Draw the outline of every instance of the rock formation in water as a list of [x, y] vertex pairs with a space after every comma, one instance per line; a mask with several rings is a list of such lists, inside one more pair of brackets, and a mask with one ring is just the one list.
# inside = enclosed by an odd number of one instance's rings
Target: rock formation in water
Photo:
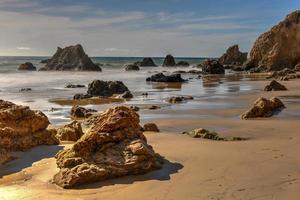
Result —
[[300, 11], [298, 10], [288, 15], [284, 20], [267, 32], [258, 37], [252, 49], [250, 54], [250, 58], [246, 65], [247, 68], [262, 67], [269, 71], [276, 71], [281, 70], [285, 68], [294, 68], [296, 64], [300, 63]]
[[98, 65], [94, 64], [90, 58], [85, 53], [81, 45], [79, 44], [78, 44], [74, 46], [69, 46], [62, 49], [59, 46], [55, 54], [46, 63], [45, 67], [44, 67], [39, 70], [44, 71], [50, 70], [67, 71], [101, 71], [101, 69]]
[[89, 84], [87, 94], [94, 96], [110, 97], [115, 94], [122, 94], [127, 91], [129, 91], [129, 90], [124, 84], [122, 81], [109, 81], [95, 80]]
[[82, 128], [80, 123], [76, 121], [72, 121], [71, 123], [66, 125], [62, 127], [57, 129], [57, 132], [56, 137], [61, 141], [76, 141], [80, 139], [83, 134]]
[[113, 108], [109, 109], [96, 117], [87, 132], [69, 149], [62, 150], [56, 155], [57, 163], [60, 170], [53, 179], [56, 184], [64, 188], [73, 188], [79, 185], [127, 175], [143, 174], [162, 167], [162, 160], [160, 156], [154, 152], [151, 146], [147, 144], [147, 141], [141, 130], [139, 123], [139, 115], [131, 109], [123, 106]]
[[182, 79], [180, 74], [177, 74], [165, 75], [162, 73], [157, 73], [159, 74], [155, 74], [150, 77], [147, 78], [146, 81], [157, 82], [184, 82], [187, 80]]
[[184, 101], [191, 100], [194, 98], [191, 96], [172, 96], [174, 97], [170, 97], [168, 100], [168, 102], [174, 104], [183, 102]]
[[[30, 109], [26, 106], [17, 105], [8, 101], [0, 100], [0, 152], [8, 152], [4, 157], [9, 157], [10, 152], [20, 151], [24, 151], [36, 146], [41, 145], [52, 145], [60, 143], [55, 136], [55, 130], [48, 130], [47, 128], [49, 124], [48, 118], [42, 112], [38, 111], [34, 111]], [[0, 157], [0, 161], [5, 159]]]
[[171, 67], [176, 65], [176, 63], [174, 57], [171, 55], [167, 55], [165, 58], [162, 66], [167, 67]]
[[176, 67], [177, 66], [187, 67], [191, 65], [187, 62], [185, 61], [178, 61], [180, 62], [176, 63]]
[[140, 63], [140, 61], [133, 64], [140, 66], [138, 67], [155, 67], [157, 66], [154, 62], [152, 58], [148, 57], [144, 58], [143, 59]]
[[204, 61], [200, 66], [202, 67], [202, 71], [205, 73], [210, 74], [224, 74], [225, 72], [224, 66], [217, 61], [218, 60], [212, 60], [208, 59]]
[[97, 110], [91, 109], [87, 109], [83, 107], [77, 106], [79, 105], [74, 105], [71, 109], [70, 116], [71, 114], [71, 118], [75, 119], [86, 118], [90, 117], [93, 113], [97, 112]]
[[239, 47], [238, 45], [233, 45], [227, 49], [226, 53], [223, 54], [219, 59], [220, 64], [225, 65], [230, 65], [239, 66], [243, 65], [243, 64], [247, 59], [247, 53], [240, 52]]
[[126, 64], [124, 67], [125, 70], [128, 71], [139, 71], [140, 69], [138, 65], [134, 64]]
[[286, 87], [275, 80], [272, 80], [264, 89], [264, 91], [283, 91], [288, 89]]
[[280, 99], [274, 97], [269, 100], [264, 98], [260, 98], [256, 100], [252, 108], [241, 115], [242, 120], [243, 119], [256, 118], [261, 118], [270, 117], [276, 113], [280, 111], [284, 108], [285, 108], [284, 104], [282, 103]]
[[36, 71], [37, 70], [35, 66], [31, 63], [29, 62], [25, 62], [27, 63], [24, 63], [20, 65], [19, 64], [18, 70], [23, 70], [32, 71]]

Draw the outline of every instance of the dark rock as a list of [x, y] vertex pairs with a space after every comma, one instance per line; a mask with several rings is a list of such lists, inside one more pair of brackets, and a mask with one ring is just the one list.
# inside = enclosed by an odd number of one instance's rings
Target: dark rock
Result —
[[128, 71], [136, 71], [140, 70], [139, 66], [135, 64], [128, 64], [124, 66], [125, 70]]
[[124, 85], [125, 84], [121, 81], [109, 81], [95, 80], [89, 84], [87, 94], [93, 96], [110, 97], [114, 95], [115, 94], [122, 94], [130, 90]]
[[23, 70], [32, 71], [36, 71], [36, 67], [31, 63], [29, 62], [25, 62], [27, 63], [24, 63], [20, 65], [19, 66], [18, 70]]
[[97, 110], [91, 109], [87, 109], [83, 107], [80, 107], [76, 105], [72, 107], [71, 110], [71, 114], [70, 112], [71, 117], [75, 119], [82, 118], [86, 118], [90, 117], [93, 113], [97, 112]]
[[156, 132], [160, 132], [160, 131], [156, 124], [154, 123], [146, 123], [145, 125], [144, 123], [143, 130], [143, 131]]
[[174, 57], [171, 55], [167, 55], [165, 58], [162, 66], [166, 67], [175, 66], [176, 66], [176, 63]]
[[245, 71], [245, 68], [241, 66], [232, 66], [231, 69], [233, 71], [238, 71], [236, 72]]
[[147, 78], [146, 81], [157, 82], [184, 82], [187, 80], [182, 79], [180, 74], [177, 74], [165, 75], [162, 73], [157, 73], [159, 74], [152, 75], [152, 76]]
[[279, 83], [275, 80], [272, 80], [269, 85], [267, 85], [264, 89], [264, 91], [278, 91], [287, 90], [287, 88], [283, 85]]
[[155, 105], [150, 106], [148, 109], [151, 110], [155, 110], [160, 109], [160, 107]]
[[133, 111], [137, 112], [141, 109], [137, 106], [130, 106], [130, 109], [135, 110]]
[[294, 68], [294, 70], [299, 72], [300, 70], [300, 63], [298, 63]]
[[191, 65], [187, 62], [185, 61], [178, 61], [180, 62], [176, 63], [176, 66], [182, 66], [187, 67]]
[[241, 66], [245, 61], [246, 63], [248, 53], [244, 53], [240, 52], [239, 47], [238, 45], [234, 45], [230, 47], [229, 47], [226, 52], [222, 56], [219, 60], [220, 64], [225, 65], [232, 65]]
[[85, 85], [75, 84], [68, 84], [64, 87], [67, 88], [81, 88], [85, 87]]
[[87, 99], [93, 97], [92, 95], [88, 94], [76, 94], [73, 96], [73, 100]]
[[170, 97], [168, 100], [168, 102], [173, 104], [178, 103], [180, 103], [184, 101], [191, 100], [194, 98], [191, 96], [173, 96], [175, 97]]
[[208, 59], [206, 60], [201, 64], [202, 66], [202, 71], [208, 74], [225, 74], [225, 70], [223, 66], [224, 65], [222, 65], [216, 60], [212, 60]]
[[122, 93], [124, 94], [118, 95], [118, 98], [122, 98], [127, 99], [133, 98], [133, 96], [131, 92], [129, 91], [125, 91], [127, 92]]
[[78, 45], [66, 47], [63, 49], [59, 47], [53, 57], [49, 59], [44, 68], [39, 69], [44, 71], [47, 70], [69, 71], [101, 71], [101, 69], [98, 65], [94, 64], [90, 58], [85, 53], [81, 45], [79, 43]]
[[48, 59], [43, 59], [45, 60], [41, 60], [40, 63], [45, 64], [50, 60]]
[[30, 88], [22, 88], [18, 91], [21, 92], [25, 92], [32, 91], [32, 89]]
[[141, 67], [156, 67], [156, 65], [152, 59], [153, 58], [147, 57], [146, 58], [142, 58], [144, 59], [140, 62], [137, 62], [133, 64], [140, 66]]

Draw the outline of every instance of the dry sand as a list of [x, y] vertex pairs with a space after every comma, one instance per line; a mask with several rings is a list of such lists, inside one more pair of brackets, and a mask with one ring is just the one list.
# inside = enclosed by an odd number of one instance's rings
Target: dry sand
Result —
[[[103, 199], [107, 200], [114, 199], [148, 199], [155, 200], [166, 199], [170, 200], [181, 199], [201, 199], [206, 200], [227, 199], [232, 200], [237, 199], [246, 200], [259, 199], [298, 200], [300, 195], [300, 80], [293, 80], [284, 83], [290, 91], [276, 92], [257, 92], [253, 94], [238, 95], [215, 101], [230, 101], [240, 104], [242, 108], [230, 109], [202, 109], [190, 111], [175, 112], [162, 110], [157, 112], [164, 112], [168, 114], [184, 114], [190, 112], [215, 116], [207, 119], [156, 120], [163, 133], [146, 133], [147, 138], [156, 151], [165, 157], [167, 161], [163, 169], [143, 175], [125, 177], [84, 186], [75, 190], [64, 190], [50, 183], [52, 176], [58, 171], [53, 155], [64, 146], [49, 147], [45, 146], [35, 148], [27, 152], [20, 158], [0, 168], [0, 195], [0, 200], [17, 199]], [[281, 98], [288, 108], [278, 115], [268, 119], [246, 120], [240, 120], [239, 115], [250, 107], [254, 101], [261, 96], [267, 97], [293, 95], [297, 98]], [[250, 140], [233, 142], [213, 141], [191, 138], [179, 132], [201, 127], [216, 130], [223, 136], [234, 136], [249, 137]], [[268, 81], [256, 82], [263, 87]]]

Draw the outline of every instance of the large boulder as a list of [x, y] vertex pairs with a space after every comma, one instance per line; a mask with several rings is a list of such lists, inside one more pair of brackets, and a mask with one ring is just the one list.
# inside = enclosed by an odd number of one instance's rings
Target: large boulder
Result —
[[212, 60], [208, 59], [206, 60], [201, 64], [202, 70], [204, 73], [211, 74], [225, 74], [225, 70], [223, 65], [218, 62], [217, 60]]
[[156, 154], [150, 145], [148, 145], [145, 137], [139, 124], [139, 115], [131, 109], [120, 105], [119, 107], [111, 108], [100, 114], [94, 120], [87, 132], [69, 149], [62, 150], [56, 155], [57, 163], [60, 170], [53, 178], [54, 182], [61, 187], [66, 188], [73, 188], [79, 185], [127, 175], [143, 174], [162, 167], [162, 160], [160, 156]]
[[76, 121], [72, 121], [71, 123], [66, 125], [62, 127], [57, 129], [57, 133], [56, 136], [59, 140], [64, 141], [76, 141], [80, 139], [83, 134], [82, 128], [80, 123]]
[[155, 67], [157, 66], [154, 62], [152, 58], [148, 57], [144, 58], [143, 59], [141, 62], [137, 62], [133, 64], [140, 66], [141, 67]]
[[[10, 153], [8, 152], [20, 151], [24, 151], [29, 149], [38, 145], [53, 145], [59, 142], [55, 136], [55, 130], [48, 130], [47, 128], [49, 124], [48, 118], [43, 113], [39, 111], [35, 111], [26, 106], [17, 105], [11, 102], [0, 100], [0, 151]], [[6, 159], [0, 158], [0, 161]], [[8, 158], [8, 155], [4, 156]]]
[[299, 47], [300, 39], [300, 11], [298, 10], [288, 15], [284, 20], [267, 32], [258, 37], [251, 51], [250, 55], [250, 59], [247, 63], [247, 68], [263, 66], [267, 71], [276, 71], [281, 70], [285, 68], [293, 68], [296, 64], [300, 62], [300, 45]]
[[29, 62], [25, 62], [27, 63], [20, 64], [18, 68], [18, 70], [23, 70], [32, 71], [36, 71], [36, 67], [31, 63]]
[[256, 100], [252, 108], [241, 115], [242, 120], [243, 119], [256, 118], [261, 118], [270, 117], [276, 113], [280, 111], [284, 108], [285, 108], [284, 104], [282, 103], [280, 99], [274, 97], [269, 100], [264, 98], [260, 98]]
[[94, 80], [93, 82], [89, 83], [88, 88], [87, 94], [93, 96], [110, 97], [114, 95], [115, 94], [122, 94], [130, 90], [124, 85], [125, 84], [121, 81], [110, 81]]
[[247, 57], [248, 53], [246, 53], [240, 52], [239, 47], [238, 45], [233, 45], [227, 49], [226, 53], [223, 54], [219, 59], [220, 64], [225, 65], [230, 65], [241, 66], [247, 59]]
[[272, 80], [264, 89], [264, 91], [283, 91], [288, 89], [286, 87], [275, 80]]
[[171, 55], [167, 55], [165, 58], [162, 66], [166, 67], [175, 66], [176, 66], [176, 63], [174, 57]]
[[56, 52], [53, 56], [53, 57], [49, 59], [44, 67], [39, 70], [44, 71], [48, 70], [69, 71], [101, 71], [101, 69], [98, 65], [94, 64], [90, 58], [85, 53], [81, 45], [79, 44], [78, 44], [74, 46], [69, 46], [62, 49], [59, 46]]
[[153, 75], [152, 76], [147, 78], [146, 81], [157, 82], [185, 82], [184, 78], [183, 80], [180, 74], [177, 74], [165, 75], [162, 73], [158, 73]]

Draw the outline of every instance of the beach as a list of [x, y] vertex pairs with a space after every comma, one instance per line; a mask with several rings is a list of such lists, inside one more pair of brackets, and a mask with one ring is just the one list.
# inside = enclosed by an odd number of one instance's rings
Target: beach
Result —
[[[149, 122], [155, 122], [160, 129], [161, 133], [145, 132], [148, 142], [166, 160], [163, 168], [143, 175], [129, 176], [94, 183], [67, 190], [59, 188], [51, 182], [53, 175], [59, 171], [53, 157], [61, 148], [70, 148], [73, 144], [62, 144], [58, 146], [40, 146], [23, 153], [21, 157], [1, 167], [0, 192], [0, 199], [38, 199], [42, 198], [53, 199], [61, 198], [68, 199], [173, 199], [287, 199], [298, 199], [299, 194], [300, 160], [298, 155], [300, 138], [299, 134], [300, 102], [299, 79], [282, 82], [287, 87], [289, 91], [264, 92], [263, 88], [270, 80], [256, 80], [246, 79], [231, 81], [223, 77], [222, 81], [215, 82], [218, 87], [206, 91], [212, 91], [208, 92], [192, 101], [173, 106], [167, 106], [157, 110], [143, 110], [139, 112], [142, 123]], [[270, 118], [261, 119], [241, 120], [239, 116], [245, 111], [250, 108], [255, 100], [260, 97], [274, 97], [280, 98], [286, 106], [284, 110]], [[205, 128], [216, 131], [223, 136], [231, 136], [248, 138], [244, 141], [215, 141], [189, 137], [180, 133], [196, 128]], [[218, 93], [220, 85], [224, 87], [230, 85], [239, 85], [241, 89], [245, 84], [246, 91], [234, 91], [224, 94], [224, 88]]]

